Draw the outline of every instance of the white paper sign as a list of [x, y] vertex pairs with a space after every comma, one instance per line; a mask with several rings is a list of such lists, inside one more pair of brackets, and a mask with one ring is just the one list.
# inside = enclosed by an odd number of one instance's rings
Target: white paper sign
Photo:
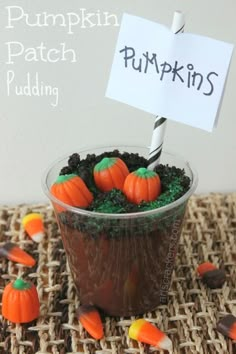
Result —
[[108, 97], [160, 116], [206, 130], [211, 132], [216, 121], [222, 99], [227, 75], [233, 50], [233, 45], [213, 39], [188, 33], [173, 34], [169, 29], [162, 25], [138, 17], [125, 14], [122, 21], [106, 95]]

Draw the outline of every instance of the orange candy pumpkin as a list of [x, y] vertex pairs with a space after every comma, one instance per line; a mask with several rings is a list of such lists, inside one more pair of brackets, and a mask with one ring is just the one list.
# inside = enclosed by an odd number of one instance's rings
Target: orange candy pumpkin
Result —
[[123, 188], [124, 183], [125, 179], [129, 173], [129, 171], [126, 165], [120, 158], [114, 157], [104, 157], [99, 163], [95, 165], [94, 170], [94, 178], [96, 186], [102, 191], [105, 192], [109, 191], [114, 188], [122, 190]]
[[148, 202], [153, 201], [160, 195], [161, 191], [161, 182], [158, 174], [145, 168], [139, 168], [139, 169], [129, 174], [126, 178], [124, 184], [123, 191], [129, 201], [135, 204], [139, 204], [143, 201]]
[[2, 302], [2, 314], [5, 318], [14, 323], [24, 323], [31, 322], [39, 316], [39, 311], [40, 307], [38, 295], [36, 288], [31, 282], [26, 282], [20, 278], [8, 284], [7, 284], [3, 291]]
[[[61, 175], [57, 178], [56, 182], [52, 185], [51, 190], [52, 195], [56, 197], [59, 200], [71, 206], [81, 207], [81, 208], [89, 206], [93, 199], [93, 195], [89, 190], [82, 179], [78, 176], [74, 174], [69, 174], [67, 175]], [[56, 209], [59, 209], [58, 205]]]

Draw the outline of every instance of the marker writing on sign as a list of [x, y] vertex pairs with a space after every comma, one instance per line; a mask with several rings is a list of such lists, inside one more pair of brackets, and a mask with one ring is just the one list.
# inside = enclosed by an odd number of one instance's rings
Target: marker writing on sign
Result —
[[166, 61], [159, 63], [157, 57], [157, 53], [150, 53], [147, 51], [141, 55], [143, 57], [137, 57], [136, 53], [134, 48], [126, 46], [118, 52], [124, 53], [124, 62], [125, 68], [131, 67], [132, 69], [142, 73], [147, 74], [151, 70], [155, 72], [159, 76], [160, 82], [168, 79], [173, 82], [178, 81], [184, 84], [189, 88], [195, 87], [198, 91], [202, 90], [203, 95], [210, 96], [214, 93], [214, 83], [212, 79], [219, 76], [216, 72], [212, 71], [205, 75], [195, 71], [192, 63], [185, 65], [181, 65], [176, 59], [173, 64]]

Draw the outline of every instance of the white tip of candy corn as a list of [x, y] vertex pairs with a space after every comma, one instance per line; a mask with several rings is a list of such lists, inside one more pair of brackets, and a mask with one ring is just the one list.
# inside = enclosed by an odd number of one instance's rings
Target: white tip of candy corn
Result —
[[31, 236], [31, 237], [33, 240], [34, 241], [38, 243], [40, 243], [42, 240], [44, 236], [44, 233], [43, 232], [39, 232]]
[[158, 347], [161, 349], [166, 350], [170, 352], [172, 352], [173, 348], [171, 340], [166, 336], [158, 343]]

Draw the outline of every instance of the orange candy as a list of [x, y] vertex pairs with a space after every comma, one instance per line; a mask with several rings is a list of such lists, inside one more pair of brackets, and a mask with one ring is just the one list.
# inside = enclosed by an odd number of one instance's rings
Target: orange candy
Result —
[[217, 323], [217, 330], [224, 335], [225, 335], [234, 340], [236, 340], [236, 317], [231, 314], [228, 314]]
[[114, 157], [104, 157], [100, 162], [95, 165], [93, 173], [96, 186], [102, 191], [105, 192], [112, 190], [114, 188], [122, 190], [124, 183], [125, 179], [129, 173], [129, 171], [126, 165], [120, 158]]
[[[66, 175], [59, 175], [55, 183], [50, 188], [51, 194], [59, 200], [68, 205], [77, 207], [81, 208], [85, 208], [89, 206], [93, 199], [93, 195], [87, 187], [82, 178], [74, 174], [70, 174]], [[57, 210], [62, 211], [65, 209], [58, 205], [59, 204], [54, 203]]]
[[15, 262], [28, 266], [34, 266], [36, 262], [31, 256], [16, 245], [14, 243], [8, 242], [2, 247], [0, 247], [0, 256], [2, 256], [6, 258], [11, 261]]
[[39, 316], [39, 309], [40, 307], [38, 295], [36, 288], [32, 283], [25, 281], [19, 278], [13, 282], [7, 284], [3, 291], [2, 302], [2, 314], [5, 318], [14, 323], [25, 323], [30, 322], [35, 319]]
[[209, 262], [206, 262], [201, 264], [197, 267], [197, 271], [200, 277], [202, 277], [206, 272], [211, 271], [217, 269], [217, 267], [213, 264]]
[[197, 271], [202, 280], [202, 282], [212, 289], [221, 288], [225, 282], [226, 280], [226, 274], [224, 269], [219, 269], [213, 264], [209, 262], [205, 262], [205, 263], [200, 264], [197, 269]]
[[123, 188], [123, 191], [127, 198], [131, 203], [138, 204], [144, 201], [148, 202], [153, 201], [160, 195], [161, 191], [161, 182], [158, 174], [145, 168], [139, 168], [139, 169], [131, 173], [126, 177]]
[[236, 340], [236, 319], [235, 317], [235, 321], [232, 325], [229, 331], [229, 336], [231, 339]]
[[99, 312], [97, 310], [94, 306], [90, 305], [83, 305], [79, 307], [77, 311], [77, 315], [79, 320], [82, 325], [91, 336], [96, 339], [100, 339], [104, 336], [103, 327]]
[[27, 233], [32, 239], [34, 241], [39, 243], [43, 238], [44, 236], [44, 230], [43, 219], [40, 213], [30, 213], [23, 217], [22, 222], [24, 228]]
[[235, 321], [231, 327], [229, 333], [229, 337], [233, 339], [234, 340], [236, 340], [236, 318]]
[[161, 331], [156, 327], [149, 322], [143, 319], [139, 319], [132, 323], [132, 324], [129, 329], [129, 336], [130, 338], [150, 345], [158, 347], [160, 349], [172, 351], [172, 344], [171, 340], [167, 337], [165, 333]]

